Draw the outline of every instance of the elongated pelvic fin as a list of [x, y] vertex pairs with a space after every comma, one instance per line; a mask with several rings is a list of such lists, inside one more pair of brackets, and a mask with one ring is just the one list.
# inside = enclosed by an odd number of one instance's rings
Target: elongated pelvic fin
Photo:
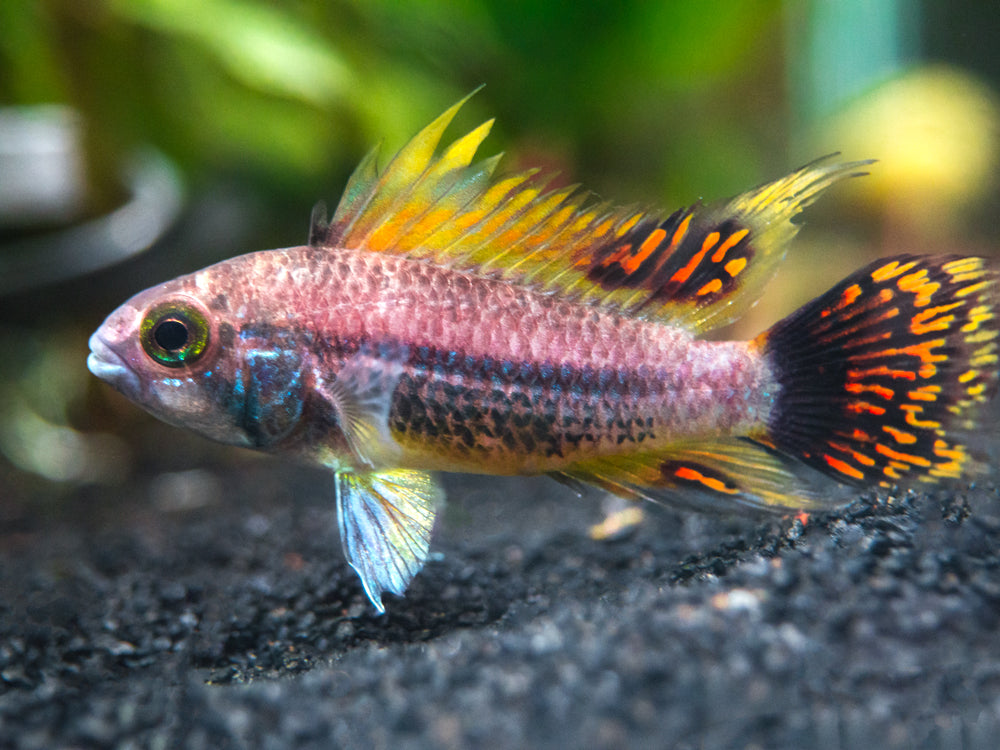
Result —
[[562, 472], [562, 478], [588, 483], [629, 499], [648, 499], [670, 505], [705, 510], [725, 511], [744, 506], [783, 511], [821, 507], [831, 504], [818, 495], [788, 467], [782, 459], [760, 446], [746, 440], [726, 439], [715, 441], [680, 444], [654, 453], [600, 457], [579, 463]]
[[380, 614], [386, 611], [381, 599], [384, 592], [402, 595], [415, 575], [421, 570], [428, 555], [430, 537], [437, 509], [443, 501], [443, 492], [429, 473], [409, 470], [396, 470], [387, 472], [365, 473], [339, 472], [336, 477], [337, 508], [341, 540], [345, 556], [360, 578], [366, 594]]
[[333, 219], [327, 224], [320, 213], [314, 214], [309, 243], [318, 246], [355, 248], [420, 258], [474, 274], [498, 278], [639, 316], [664, 320], [693, 331], [704, 331], [731, 321], [755, 300], [761, 287], [771, 277], [797, 227], [790, 221], [832, 183], [851, 175], [867, 162], [811, 165], [714, 208], [696, 206], [660, 219], [656, 214], [588, 202], [588, 196], [571, 187], [545, 192], [545, 179], [530, 171], [498, 179], [492, 177], [499, 156], [473, 163], [476, 151], [489, 132], [492, 120], [481, 125], [434, 156], [441, 137], [465, 100], [447, 110], [406, 145], [380, 174], [375, 151], [365, 158], [352, 176]]
[[997, 389], [998, 363], [997, 273], [980, 258], [902, 256], [880, 260], [852, 275], [756, 339], [770, 359], [781, 388], [769, 421], [772, 445], [845, 483], [889, 485], [957, 478], [971, 460], [957, 433], [975, 428], [976, 408]]

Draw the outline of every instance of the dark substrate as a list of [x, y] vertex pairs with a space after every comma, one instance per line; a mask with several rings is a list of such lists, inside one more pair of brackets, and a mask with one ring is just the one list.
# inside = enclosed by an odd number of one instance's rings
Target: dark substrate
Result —
[[[599, 496], [578, 497], [550, 481], [448, 478], [450, 501], [434, 542], [436, 556], [402, 599], [387, 598], [388, 615], [376, 617], [339, 552], [330, 483], [325, 475], [266, 460], [244, 459], [214, 469], [198, 468], [112, 490], [89, 488], [72, 498], [72, 511], [33, 516], [5, 528], [0, 588], [0, 747], [308, 748], [617, 747], [728, 748], [996, 748], [1000, 729], [1000, 498], [993, 484], [878, 500], [869, 494], [837, 513], [796, 520], [704, 516], [651, 507], [643, 526], [619, 541], [591, 541], [587, 527], [601, 518]], [[197, 502], [163, 505], [171, 487]]]

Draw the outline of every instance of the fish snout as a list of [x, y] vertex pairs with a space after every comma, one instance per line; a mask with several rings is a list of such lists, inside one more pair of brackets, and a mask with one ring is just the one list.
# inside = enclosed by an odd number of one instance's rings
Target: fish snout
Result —
[[103, 327], [91, 336], [89, 340], [90, 353], [87, 360], [88, 369], [96, 376], [126, 394], [134, 394], [139, 392], [140, 385], [138, 376], [128, 365], [125, 361], [102, 336]]

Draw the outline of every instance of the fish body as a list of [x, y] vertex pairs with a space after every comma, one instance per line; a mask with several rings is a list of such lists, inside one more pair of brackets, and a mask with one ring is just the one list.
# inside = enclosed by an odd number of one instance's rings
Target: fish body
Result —
[[663, 217], [603, 205], [589, 205], [571, 189], [546, 192], [529, 173], [494, 179], [495, 159], [471, 162], [489, 122], [435, 155], [438, 143], [458, 104], [417, 136], [381, 173], [370, 156], [358, 167], [331, 222], [315, 211], [308, 245], [243, 255], [141, 292], [113, 313], [91, 339], [90, 369], [151, 413], [213, 439], [323, 464], [335, 471], [341, 537], [347, 557], [379, 612], [383, 591], [401, 594], [424, 561], [441, 492], [429, 471], [548, 475], [623, 495], [725, 508], [737, 503], [788, 510], [829, 504], [800, 478], [800, 464], [855, 485], [932, 481], [959, 476], [969, 457], [950, 432], [975, 426], [975, 409], [996, 387], [995, 273], [981, 259], [900, 257], [875, 262], [750, 342], [708, 342], [697, 335], [734, 318], [774, 270], [796, 228], [790, 221], [826, 187], [859, 169], [856, 164], [812, 165], [715, 208], [695, 206]]

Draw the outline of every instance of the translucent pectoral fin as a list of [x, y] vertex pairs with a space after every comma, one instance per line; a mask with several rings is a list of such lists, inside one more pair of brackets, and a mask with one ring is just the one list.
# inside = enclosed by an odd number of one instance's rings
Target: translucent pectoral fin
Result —
[[428, 555], [430, 537], [437, 509], [443, 500], [443, 491], [429, 473], [410, 470], [394, 470], [385, 472], [365, 473], [337, 472], [336, 489], [340, 535], [346, 559], [360, 577], [367, 596], [381, 615], [385, 610], [381, 600], [384, 591], [402, 595], [413, 578], [422, 568]]
[[316, 386], [316, 391], [333, 406], [344, 434], [359, 461], [371, 470], [398, 465], [400, 449], [389, 429], [389, 415], [393, 392], [399, 381], [408, 352], [404, 346], [365, 346], [346, 362], [334, 381]]

